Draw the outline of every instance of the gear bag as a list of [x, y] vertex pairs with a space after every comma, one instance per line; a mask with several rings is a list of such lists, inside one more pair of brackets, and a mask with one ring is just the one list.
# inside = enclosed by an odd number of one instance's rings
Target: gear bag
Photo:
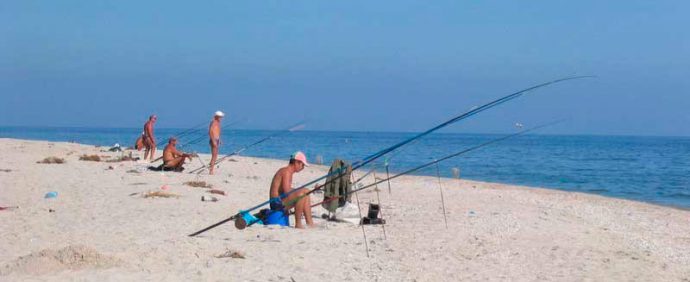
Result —
[[[321, 206], [332, 213], [334, 213], [336, 209], [345, 205], [345, 203], [351, 201], [351, 195], [352, 185], [351, 178], [352, 168], [350, 164], [342, 160], [336, 159], [333, 162], [329, 170], [329, 175], [326, 180], [324, 188], [324, 201]], [[336, 174], [335, 172], [340, 172]]]

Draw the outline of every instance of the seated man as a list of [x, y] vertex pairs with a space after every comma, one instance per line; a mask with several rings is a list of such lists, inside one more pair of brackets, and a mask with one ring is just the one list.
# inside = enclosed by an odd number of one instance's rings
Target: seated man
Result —
[[143, 132], [136, 141], [135, 144], [134, 148], [138, 151], [141, 151], [144, 147], [145, 146], [144, 141], [145, 136]]
[[270, 196], [270, 207], [272, 211], [277, 211], [281, 210], [287, 213], [291, 207], [295, 207], [295, 228], [304, 228], [300, 218], [304, 217], [307, 225], [310, 227], [314, 226], [312, 218], [310, 197], [306, 194], [308, 190], [304, 189], [288, 194], [292, 189], [292, 178], [293, 174], [302, 170], [308, 165], [305, 154], [299, 151], [292, 155], [288, 165], [278, 170], [273, 178], [270, 189], [269, 198]]
[[176, 149], [177, 141], [176, 137], [171, 137], [168, 142], [163, 152], [163, 169], [172, 169], [176, 171], [183, 171], [183, 166], [186, 158], [191, 159], [192, 155], [181, 152]]

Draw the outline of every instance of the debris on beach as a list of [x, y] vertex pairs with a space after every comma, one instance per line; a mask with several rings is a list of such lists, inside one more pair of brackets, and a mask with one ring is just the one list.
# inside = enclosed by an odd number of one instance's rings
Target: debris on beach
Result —
[[217, 202], [218, 200], [218, 198], [211, 196], [202, 196], [201, 199], [202, 202]]
[[8, 173], [13, 171], [10, 169], [0, 169], [0, 172], [8, 172]]
[[108, 151], [113, 152], [121, 152], [122, 150], [121, 145], [120, 147], [119, 143], [114, 144], [109, 150], [108, 148]]
[[4, 207], [0, 206], [0, 211], [11, 210], [17, 209], [19, 208], [18, 206], [14, 206]]
[[66, 161], [64, 159], [56, 157], [46, 157], [46, 158], [42, 160], [37, 162], [37, 163], [42, 164], [64, 164]]
[[246, 258], [245, 255], [238, 251], [227, 249], [225, 252], [219, 255], [215, 256], [217, 258], [229, 258], [244, 259]]
[[226, 192], [222, 190], [214, 189], [212, 189], [207, 192], [209, 193], [216, 194], [226, 196]]
[[178, 198], [181, 196], [179, 195], [174, 193], [162, 191], [150, 191], [143, 194], [143, 198], [153, 198], [157, 197], [162, 198]]
[[209, 189], [213, 187], [210, 183], [206, 183], [205, 181], [188, 181], [183, 183], [183, 184], [191, 187], [202, 188], [209, 188]]
[[57, 198], [58, 194], [57, 192], [53, 191], [46, 193], [44, 197], [46, 199], [48, 199]]
[[100, 156], [96, 155], [87, 155], [85, 154], [81, 156], [80, 155], [79, 160], [84, 161], [90, 161], [99, 162], [102, 160]]
[[0, 268], [0, 275], [7, 275], [14, 273], [33, 275], [39, 275], [51, 273], [55, 273], [67, 270], [79, 270], [93, 268], [110, 268], [121, 264], [120, 260], [114, 257], [104, 255], [92, 248], [81, 245], [70, 245], [59, 250], [50, 249], [46, 249], [23, 256], [21, 256]]
[[133, 161], [137, 161], [141, 159], [138, 157], [134, 157], [132, 156], [132, 152], [130, 152], [129, 155], [124, 155], [111, 160], [106, 161], [109, 162], [118, 162]]

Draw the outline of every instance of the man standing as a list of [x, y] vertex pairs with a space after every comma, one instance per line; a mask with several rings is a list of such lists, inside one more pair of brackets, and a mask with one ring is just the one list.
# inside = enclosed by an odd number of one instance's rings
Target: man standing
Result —
[[[156, 149], [156, 143], [154, 133], [154, 125], [157, 119], [157, 115], [151, 115], [146, 123], [145, 122], [143, 135], [145, 150], [144, 161], [148, 158], [153, 161]], [[149, 155], [150, 152], [150, 157]]]
[[292, 155], [288, 165], [278, 170], [274, 176], [271, 185], [269, 195], [270, 208], [274, 211], [283, 211], [287, 214], [290, 208], [295, 207], [295, 228], [304, 228], [300, 219], [304, 216], [307, 226], [314, 227], [311, 211], [311, 205], [310, 198], [307, 194], [307, 189], [303, 189], [290, 193], [292, 190], [292, 178], [295, 173], [299, 172], [309, 165], [306, 158], [305, 154], [299, 151]]
[[213, 119], [210, 124], [209, 129], [209, 136], [210, 140], [209, 145], [210, 143], [212, 157], [209, 166], [209, 174], [213, 176], [220, 144], [221, 128], [220, 124], [222, 119], [225, 115], [222, 111], [216, 111]]
[[163, 162], [164, 168], [172, 169], [179, 172], [183, 170], [183, 165], [186, 159], [192, 159], [192, 154], [183, 153], [176, 149], [177, 141], [176, 137], [171, 137], [168, 142], [168, 144], [165, 148], [163, 152]]

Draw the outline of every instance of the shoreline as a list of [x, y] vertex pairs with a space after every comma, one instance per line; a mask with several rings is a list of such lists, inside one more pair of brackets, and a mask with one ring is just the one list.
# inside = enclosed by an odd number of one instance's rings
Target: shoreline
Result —
[[[586, 195], [597, 196], [609, 199], [623, 200], [653, 205], [655, 206], [672, 208], [690, 212], [690, 207], [668, 204], [664, 204], [648, 200], [639, 200], [613, 196], [609, 196], [594, 192], [580, 191], [574, 191], [563, 188], [533, 186], [520, 184], [497, 182], [487, 181], [479, 179], [467, 178], [461, 178], [462, 181], [470, 181], [479, 183], [501, 185], [519, 187], [525, 189], [542, 189], [552, 191], [556, 191], [568, 193], [578, 193]], [[109, 146], [82, 143], [67, 141], [52, 141], [28, 139], [21, 139], [0, 137], [0, 143], [4, 140], [43, 142], [69, 144], [75, 144], [83, 146], [92, 146], [96, 148], [106, 148]], [[280, 161], [282, 160], [271, 158], [247, 156], [240, 155], [237, 157], [252, 158], [261, 160]], [[199, 166], [198, 161], [193, 161], [188, 167], [187, 171], [195, 168]], [[436, 177], [430, 175], [418, 174], [413, 173], [405, 176], [429, 177], [436, 178]], [[205, 159], [210, 159], [210, 153], [197, 153]], [[161, 156], [164, 146], [156, 149], [157, 157]], [[390, 170], [391, 175], [404, 171], [404, 169], [399, 170]], [[441, 176], [442, 179], [451, 180], [458, 180], [455, 178]], [[326, 172], [329, 166], [327, 164], [317, 165], [323, 167]], [[221, 153], [219, 154], [219, 158], [225, 155]], [[383, 173], [383, 171], [377, 170], [377, 173]], [[129, 146], [127, 146], [122, 149], [129, 149]], [[143, 151], [140, 151], [141, 155], [143, 156]], [[133, 152], [138, 152], [135, 150], [130, 150]]]
[[[113, 158], [121, 153], [100, 152], [105, 148], [66, 142], [32, 141], [0, 138], [0, 153], [3, 157], [0, 174], [0, 206], [19, 205], [19, 209], [0, 211], [0, 253], [0, 280], [36, 279], [57, 281], [74, 280], [202, 280], [311, 281], [334, 280], [352, 281], [507, 280], [608, 280], [690, 280], [690, 211], [640, 202], [584, 193], [447, 178], [442, 179], [445, 207], [441, 206], [438, 178], [429, 176], [404, 176], [392, 181], [392, 194], [384, 184], [379, 195], [373, 189], [357, 192], [364, 215], [369, 204], [381, 201], [383, 218], [387, 221], [384, 234], [380, 225], [361, 226], [326, 221], [319, 218], [322, 210], [314, 209], [316, 228], [307, 230], [258, 226], [236, 231], [231, 222], [192, 239], [186, 235], [221, 220], [245, 208], [266, 200], [272, 174], [287, 161], [239, 156], [222, 164], [214, 176], [142, 170], [147, 164], [128, 162], [115, 163], [80, 161], [78, 156], [96, 154]], [[183, 181], [204, 181], [228, 193], [216, 202], [201, 202], [200, 197], [211, 195], [206, 189], [186, 186]], [[295, 185], [305, 183], [325, 173], [328, 167], [315, 165], [294, 176]], [[161, 191], [161, 186], [169, 186], [168, 192], [178, 196], [170, 198], [144, 198], [146, 192]], [[66, 159], [65, 164], [36, 164], [49, 155]], [[44, 199], [44, 194], [57, 191], [57, 199]], [[313, 204], [323, 196], [315, 194], [311, 196]], [[367, 247], [363, 244], [362, 230], [366, 231]], [[446, 228], [443, 219], [444, 208], [449, 222]], [[200, 165], [194, 159], [190, 168]], [[209, 155], [200, 155], [206, 163]]]

